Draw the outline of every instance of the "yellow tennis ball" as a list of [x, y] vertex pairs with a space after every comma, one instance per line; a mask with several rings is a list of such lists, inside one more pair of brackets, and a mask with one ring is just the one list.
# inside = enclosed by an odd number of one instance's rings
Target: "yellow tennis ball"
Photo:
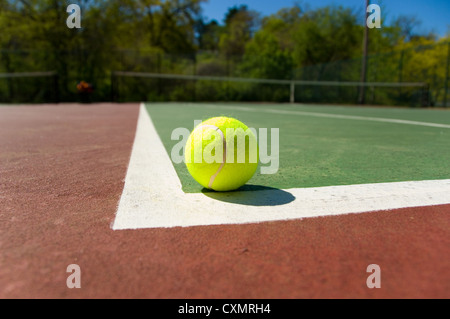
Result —
[[229, 191], [237, 189], [245, 184], [254, 174], [258, 166], [259, 156], [257, 141], [254, 133], [243, 123], [233, 118], [225, 117], [214, 117], [203, 122], [194, 128], [189, 137], [186, 143], [185, 152], [185, 161], [188, 171], [197, 182], [206, 188], [218, 191]]

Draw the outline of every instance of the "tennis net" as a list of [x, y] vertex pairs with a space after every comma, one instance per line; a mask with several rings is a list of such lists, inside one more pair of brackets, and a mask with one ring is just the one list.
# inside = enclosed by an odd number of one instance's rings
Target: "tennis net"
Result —
[[319, 81], [284, 80], [190, 75], [131, 72], [114, 71], [111, 78], [111, 91], [112, 99], [119, 102], [130, 101], [241, 101], [307, 103], [350, 104], [357, 104], [360, 88], [365, 86], [366, 104], [382, 105], [429, 106], [429, 93], [428, 84], [419, 82], [405, 83], [365, 82]]
[[0, 103], [34, 103], [59, 102], [58, 76], [56, 71], [47, 71], [45, 72], [31, 72], [9, 73], [0, 73]]

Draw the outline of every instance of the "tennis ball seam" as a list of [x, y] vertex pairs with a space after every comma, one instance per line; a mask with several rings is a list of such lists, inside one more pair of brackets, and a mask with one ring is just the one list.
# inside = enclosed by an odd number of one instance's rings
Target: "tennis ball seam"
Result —
[[213, 185], [215, 179], [223, 168], [225, 164], [226, 160], [226, 154], [227, 150], [226, 145], [226, 140], [224, 134], [220, 128], [213, 125], [202, 125], [198, 128], [201, 129], [206, 128], [210, 128], [216, 131], [221, 135], [223, 146], [223, 157], [222, 162], [220, 166], [216, 172], [210, 177], [210, 180], [208, 184], [208, 187], [212, 189], [212, 185]]

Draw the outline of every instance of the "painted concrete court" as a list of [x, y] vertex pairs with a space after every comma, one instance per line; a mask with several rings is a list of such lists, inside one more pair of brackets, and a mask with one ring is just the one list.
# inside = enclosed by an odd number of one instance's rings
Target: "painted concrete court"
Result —
[[[135, 140], [124, 188], [113, 229], [189, 226], [204, 225], [250, 223], [352, 213], [358, 213], [381, 210], [432, 205], [450, 204], [450, 180], [412, 181], [309, 188], [276, 189], [268, 187], [257, 190], [243, 190], [239, 192], [223, 193], [210, 192], [195, 194], [184, 193], [170, 158], [163, 145], [144, 106], [141, 105]], [[450, 129], [449, 125], [375, 118], [382, 122], [409, 125], [422, 125]], [[350, 117], [346, 115], [334, 115], [312, 112], [312, 116], [326, 116], [326, 117], [373, 121], [373, 117]], [[299, 114], [309, 116], [311, 113], [304, 112]]]
[[[175, 127], [188, 127], [191, 119], [181, 115], [189, 114], [194, 118], [217, 113], [214, 107], [191, 106], [190, 112], [183, 104], [169, 108], [157, 104], [149, 113], [158, 135], [146, 135], [164, 146], [165, 152], [154, 154], [152, 159], [168, 169], [159, 171], [163, 179], [158, 181], [161, 189], [173, 188], [176, 199], [164, 197], [156, 191], [150, 179], [147, 188], [133, 190], [126, 185], [134, 169], [137, 129], [141, 107], [137, 104], [62, 104], [1, 106], [0, 114], [0, 298], [353, 298], [449, 298], [450, 266], [450, 204], [436, 205], [439, 192], [447, 189], [448, 171], [448, 128], [344, 119], [295, 116], [300, 131], [282, 145], [290, 150], [280, 154], [280, 178], [256, 175], [244, 192], [231, 197], [205, 192], [191, 184], [180, 168], [166, 160], [172, 142], [166, 135]], [[328, 215], [313, 217], [254, 222], [233, 220], [225, 225], [222, 213], [210, 212], [209, 225], [180, 227], [179, 214], [190, 205], [177, 208], [180, 196], [220, 206], [244, 207], [253, 215], [267, 206], [277, 210], [295, 203], [312, 204], [306, 210], [313, 212], [328, 200]], [[124, 189], [131, 195], [146, 194], [138, 204], [172, 208], [166, 212], [176, 218], [170, 227], [113, 230]], [[384, 108], [355, 108], [276, 105], [282, 111], [319, 112], [396, 119], [448, 125], [448, 113], [434, 110], [392, 109], [387, 117]], [[373, 212], [342, 214], [340, 203], [349, 201], [348, 192], [360, 193], [360, 185], [372, 185], [375, 196], [362, 198], [361, 204], [373, 203]], [[367, 144], [371, 143], [382, 156], [382, 165], [373, 168], [370, 174], [362, 174], [374, 161], [361, 161], [371, 150], [352, 136], [355, 129], [378, 128], [379, 139], [371, 132], [359, 135]], [[253, 127], [263, 126], [268, 118], [273, 124], [281, 120], [281, 115], [229, 109], [230, 113], [238, 114]], [[66, 268], [72, 264], [80, 265], [82, 289], [68, 289]], [[372, 264], [381, 266], [381, 289], [368, 289], [366, 268]], [[353, 175], [334, 170], [323, 171], [323, 167], [345, 166], [346, 152], [338, 153], [341, 147], [359, 157], [352, 162]], [[323, 159], [314, 161], [302, 175], [296, 175], [303, 166], [322, 155], [318, 146], [332, 147]], [[305, 194], [312, 198], [314, 190], [332, 188], [334, 197], [323, 193], [312, 201], [300, 201]], [[414, 208], [379, 207], [390, 200], [402, 205], [407, 201]], [[308, 135], [318, 122], [329, 124], [322, 130]], [[295, 139], [306, 153], [294, 153]], [[140, 175], [145, 176], [148, 167], [142, 162]], [[389, 159], [394, 156], [406, 156], [399, 163]], [[421, 169], [408, 181], [412, 167]], [[295, 155], [300, 162], [295, 166], [288, 153]], [[410, 192], [415, 192], [417, 203], [410, 203]], [[227, 105], [253, 109], [256, 105]], [[270, 111], [275, 105], [257, 105]], [[412, 158], [417, 159], [408, 167], [403, 164]], [[388, 176], [393, 180], [370, 182]], [[398, 185], [395, 189], [384, 189], [384, 185]], [[392, 136], [403, 137], [395, 142], [387, 138]], [[226, 105], [221, 105], [219, 112], [226, 112]], [[286, 128], [295, 128], [288, 120]], [[297, 177], [292, 178], [285, 166]], [[276, 201], [269, 198], [275, 191]], [[416, 152], [409, 150], [414, 143]]]

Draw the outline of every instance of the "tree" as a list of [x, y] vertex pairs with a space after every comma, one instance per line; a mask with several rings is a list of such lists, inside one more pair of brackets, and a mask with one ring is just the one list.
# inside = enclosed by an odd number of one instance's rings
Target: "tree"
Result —
[[258, 31], [245, 47], [245, 53], [243, 62], [241, 68], [242, 72], [252, 77], [260, 78], [279, 79], [290, 79], [292, 75], [293, 63], [292, 54], [289, 49], [289, 46], [282, 47], [286, 44], [278, 37], [278, 32], [274, 31], [277, 29], [281, 30], [285, 29], [280, 21], [273, 21], [277, 19], [275, 17], [272, 21], [266, 21], [265, 27]]
[[361, 52], [362, 26], [358, 26], [357, 17], [352, 10], [341, 6], [329, 6], [305, 13], [299, 21], [295, 23], [292, 35], [295, 42], [293, 52], [297, 65], [310, 65], [336, 61], [346, 59], [353, 57]]
[[217, 21], [213, 20], [206, 23], [203, 19], [199, 19], [196, 24], [197, 41], [199, 50], [212, 51], [218, 51], [219, 47], [220, 36], [223, 31], [223, 27], [219, 25]]
[[239, 7], [233, 7], [229, 9], [225, 17], [225, 29], [220, 38], [219, 47], [221, 52], [228, 58], [238, 58], [242, 57], [245, 51], [245, 45], [250, 40], [255, 29], [258, 23], [258, 14], [254, 11], [248, 10], [247, 6], [243, 5]]

